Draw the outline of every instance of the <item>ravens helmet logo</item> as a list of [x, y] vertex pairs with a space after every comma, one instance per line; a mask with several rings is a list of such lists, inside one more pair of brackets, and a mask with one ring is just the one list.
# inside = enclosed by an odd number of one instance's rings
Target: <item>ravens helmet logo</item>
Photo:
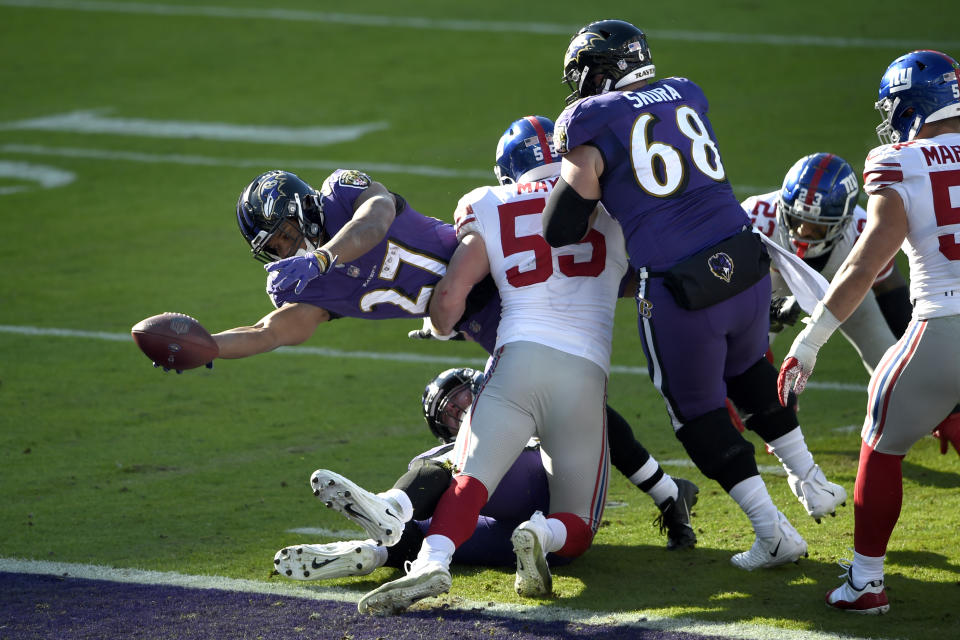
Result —
[[583, 32], [575, 36], [568, 47], [564, 61], [564, 67], [567, 68], [570, 63], [575, 62], [579, 63], [580, 55], [585, 51], [593, 50], [598, 42], [604, 41], [604, 37], [598, 33], [590, 32]]

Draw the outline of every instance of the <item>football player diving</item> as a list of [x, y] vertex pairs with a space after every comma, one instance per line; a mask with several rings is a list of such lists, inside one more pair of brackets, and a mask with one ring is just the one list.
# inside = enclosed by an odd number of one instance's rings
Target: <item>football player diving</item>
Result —
[[[377, 319], [400, 318], [428, 318], [427, 306], [431, 295], [458, 243], [453, 225], [418, 213], [407, 201], [361, 171], [340, 169], [326, 178], [319, 192], [290, 171], [273, 170], [257, 176], [242, 192], [236, 206], [236, 222], [255, 259], [267, 263], [267, 293], [276, 308], [251, 326], [241, 326], [214, 334], [222, 359], [243, 358], [307, 341], [321, 324], [342, 318]], [[606, 406], [611, 459], [614, 467], [653, 499], [661, 514], [661, 531], [668, 533], [667, 549], [692, 548], [697, 541], [690, 523], [690, 511], [697, 499], [698, 488], [688, 481], [676, 482], [634, 437], [630, 426], [618, 412]], [[441, 336], [422, 330], [411, 331], [410, 337], [444, 339], [462, 337], [479, 343], [489, 355], [495, 346], [501, 303], [491, 278], [473, 288], [464, 313], [451, 335]], [[532, 125], [524, 118], [508, 127], [497, 147], [497, 176], [510, 182], [556, 158], [526, 144]], [[552, 133], [552, 121], [540, 118]]]

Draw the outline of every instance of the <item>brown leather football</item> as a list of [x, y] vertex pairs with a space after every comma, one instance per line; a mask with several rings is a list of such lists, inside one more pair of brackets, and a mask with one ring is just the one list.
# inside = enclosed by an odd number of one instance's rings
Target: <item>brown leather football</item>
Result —
[[208, 364], [219, 355], [219, 347], [209, 332], [196, 319], [181, 313], [168, 312], [147, 318], [133, 326], [131, 330], [132, 337], [141, 350], [158, 366], [181, 371], [195, 368]]

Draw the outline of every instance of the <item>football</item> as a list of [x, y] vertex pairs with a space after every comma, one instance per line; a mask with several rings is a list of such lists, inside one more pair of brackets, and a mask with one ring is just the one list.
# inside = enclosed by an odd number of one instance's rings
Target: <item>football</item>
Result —
[[153, 361], [155, 365], [179, 371], [196, 368], [212, 362], [219, 354], [219, 347], [209, 332], [194, 318], [180, 313], [168, 312], [144, 319], [132, 327], [131, 332], [133, 339], [146, 356]]

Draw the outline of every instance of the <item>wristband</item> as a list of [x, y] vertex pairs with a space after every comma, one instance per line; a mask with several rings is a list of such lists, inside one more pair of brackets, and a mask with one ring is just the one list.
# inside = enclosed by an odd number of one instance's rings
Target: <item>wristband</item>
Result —
[[819, 349], [839, 327], [841, 323], [825, 305], [820, 301], [817, 305], [810, 317], [806, 331], [806, 336], [808, 343]]
[[320, 248], [312, 252], [317, 260], [320, 274], [325, 274], [332, 266], [335, 261], [335, 257], [332, 256], [329, 251], [322, 248]]

